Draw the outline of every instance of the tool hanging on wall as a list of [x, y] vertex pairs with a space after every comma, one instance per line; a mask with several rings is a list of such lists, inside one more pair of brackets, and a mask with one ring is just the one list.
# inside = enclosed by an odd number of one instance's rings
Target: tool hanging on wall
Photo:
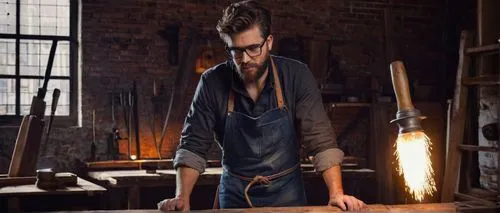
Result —
[[134, 122], [133, 122], [135, 134], [136, 156], [135, 159], [141, 159], [140, 140], [139, 132], [140, 133], [138, 110], [138, 101], [136, 81], [134, 79], [133, 83], [132, 92], [132, 96], [133, 108], [132, 106], [133, 118]]
[[116, 99], [115, 93], [111, 93], [111, 119], [112, 117], [111, 131], [108, 135], [107, 140], [107, 152], [108, 160], [114, 160], [118, 159], [119, 155], [119, 141], [123, 138], [121, 138], [119, 129], [118, 128], [115, 116], [115, 97]]
[[153, 141], [154, 145], [159, 159], [161, 159], [161, 151], [160, 151], [158, 142], [156, 136], [156, 115], [158, 112], [158, 102], [160, 102], [159, 99], [161, 99], [158, 95], [156, 85], [156, 80], [154, 80], [153, 83], [153, 95], [151, 99], [152, 107], [153, 107], [152, 114], [151, 133], [152, 131]]
[[90, 157], [90, 161], [92, 162], [96, 160], [96, 132], [95, 121], [96, 115], [95, 108], [92, 112], [92, 140], [90, 150], [91, 155]]
[[[158, 148], [161, 151], [164, 139], [172, 111], [175, 110], [177, 115], [181, 114], [181, 110], [183, 110], [183, 105], [185, 97], [185, 91], [187, 87], [189, 81], [194, 73], [195, 67], [196, 58], [200, 52], [200, 48], [201, 40], [199, 34], [194, 30], [190, 28], [189, 34], [185, 42], [185, 48], [182, 53], [181, 58], [181, 63], [175, 77], [174, 85], [171, 87], [169, 104], [167, 113], [164, 120]], [[174, 110], [173, 108], [173, 101], [176, 99], [177, 103]]]
[[11, 162], [9, 168], [9, 176], [11, 177], [34, 176], [36, 172], [36, 165], [41, 143], [44, 125], [46, 123], [43, 121], [46, 107], [46, 104], [44, 100], [46, 94], [56, 50], [57, 46], [57, 40], [53, 40], [52, 43], [45, 73], [43, 86], [39, 88], [36, 96], [33, 96], [29, 114], [23, 117], [18, 133]]
[[132, 108], [134, 107], [133, 102], [132, 92], [133, 91], [129, 90], [128, 95], [128, 110], [127, 114], [128, 118], [128, 155], [129, 159], [130, 159], [134, 160], [135, 158], [132, 154], [131, 150], [132, 146], [132, 126], [133, 128], [132, 119]]
[[169, 25], [164, 28], [166, 29], [160, 30], [159, 29], [158, 33], [163, 39], [167, 41], [169, 46], [168, 55], [168, 61], [170, 65], [174, 66], [178, 65], [178, 50], [179, 36], [179, 32], [180, 28], [178, 24], [172, 24], [174, 25]]
[[432, 143], [423, 130], [421, 126], [421, 121], [427, 117], [421, 115], [420, 111], [414, 107], [410, 96], [408, 80], [405, 67], [402, 61], [395, 61], [390, 64], [391, 75], [394, 89], [396, 95], [398, 111], [397, 110], [396, 119], [392, 120], [391, 123], [397, 123], [399, 129], [399, 133], [396, 142], [396, 159], [398, 162], [398, 171], [400, 175], [403, 175], [406, 188], [413, 197], [418, 201], [423, 201], [425, 194], [432, 195], [436, 190], [436, 185], [434, 179], [434, 173], [430, 156], [430, 151]]
[[[120, 105], [122, 110], [123, 116], [123, 120], [125, 125], [125, 129], [127, 137], [125, 138], [121, 138], [121, 140], [126, 140], [127, 144], [127, 154], [126, 159], [130, 159], [131, 154], [130, 147], [131, 141], [130, 143], [131, 137], [131, 132], [129, 126], [130, 126], [128, 117], [129, 113], [129, 99], [128, 94], [126, 91], [122, 90], [120, 93]], [[118, 151], [119, 153], [119, 149], [118, 147]]]
[[52, 97], [51, 112], [47, 129], [46, 134], [45, 141], [42, 145], [41, 153], [46, 153], [46, 151], [48, 144], [49, 140], [49, 136], [51, 131], [52, 126], [54, 117], [55, 117], [55, 113], [57, 108], [58, 101], [60, 94], [60, 90], [56, 88], [57, 89], [54, 89]]

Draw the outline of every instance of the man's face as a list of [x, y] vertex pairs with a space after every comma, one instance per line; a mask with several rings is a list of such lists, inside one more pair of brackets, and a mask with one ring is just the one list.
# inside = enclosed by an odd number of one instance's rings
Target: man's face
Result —
[[269, 59], [270, 51], [272, 48], [273, 39], [271, 34], [266, 39], [262, 38], [260, 29], [259, 29], [258, 25], [254, 25], [254, 26], [243, 32], [230, 36], [226, 36], [224, 39], [231, 54], [233, 61], [236, 66], [237, 72], [243, 81], [247, 83], [255, 83], [266, 71]]

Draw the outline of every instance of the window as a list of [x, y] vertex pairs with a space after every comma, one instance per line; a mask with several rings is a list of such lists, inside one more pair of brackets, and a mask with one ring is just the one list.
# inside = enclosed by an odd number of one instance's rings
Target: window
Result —
[[61, 91], [56, 112], [57, 120], [62, 120], [72, 124], [76, 124], [77, 112], [78, 68], [78, 0], [0, 0], [0, 118], [0, 122], [6, 122], [12, 124], [18, 123], [23, 115], [29, 114], [31, 107], [32, 99], [43, 85], [51, 48], [53, 42], [57, 42], [55, 54], [44, 100], [47, 104], [45, 115], [50, 115], [52, 98], [52, 93], [56, 87]]

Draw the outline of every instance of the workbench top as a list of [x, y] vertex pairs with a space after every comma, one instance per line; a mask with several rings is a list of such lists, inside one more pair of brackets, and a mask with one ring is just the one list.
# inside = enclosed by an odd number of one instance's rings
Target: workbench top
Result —
[[31, 196], [38, 195], [57, 195], [80, 194], [88, 194], [103, 193], [107, 190], [105, 188], [78, 177], [77, 180], [77, 185], [73, 186], [67, 186], [59, 189], [51, 190], [46, 190], [38, 188], [35, 184], [27, 184], [12, 186], [6, 186], [0, 187], [0, 197], [17, 196], [22, 196], [27, 195]]
[[[433, 204], [420, 204], [398, 205], [379, 205], [381, 204], [368, 205], [366, 212], [413, 212], [456, 212], [456, 206], [452, 203], [435, 203]], [[335, 212], [342, 212], [339, 208], [335, 207], [321, 206], [307, 206], [305, 207], [273, 207], [246, 209], [238, 209], [196, 210], [190, 212], [197, 213], [206, 213], [210, 212], [215, 213], [224, 213], [222, 212], [231, 213], [235, 212], [244, 213], [266, 213], [283, 212], [306, 213]], [[126, 213], [160, 213], [160, 211], [151, 209], [152, 210], [112, 210], [90, 211], [71, 211], [51, 212], [54, 213], [119, 213], [117, 212]]]

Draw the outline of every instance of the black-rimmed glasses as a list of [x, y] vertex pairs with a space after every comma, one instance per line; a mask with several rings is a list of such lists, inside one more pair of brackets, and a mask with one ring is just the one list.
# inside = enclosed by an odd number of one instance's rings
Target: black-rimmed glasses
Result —
[[262, 53], [262, 48], [265, 43], [266, 43], [267, 39], [266, 39], [260, 44], [256, 44], [241, 48], [239, 47], [226, 47], [226, 50], [231, 57], [235, 59], [241, 59], [243, 56], [243, 52], [246, 52], [247, 55], [251, 57], [255, 57], [261, 55]]

